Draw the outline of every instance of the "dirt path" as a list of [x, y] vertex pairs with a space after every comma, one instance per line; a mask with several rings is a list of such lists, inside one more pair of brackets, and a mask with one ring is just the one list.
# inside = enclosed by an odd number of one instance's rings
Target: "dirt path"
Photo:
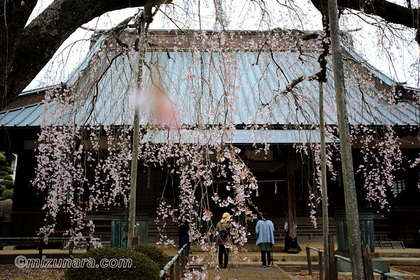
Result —
[[241, 265], [237, 267], [221, 270], [211, 271], [209, 279], [225, 279], [234, 280], [232, 279], [239, 280], [263, 280], [267, 279], [280, 280], [291, 280], [290, 275], [275, 265], [276, 266], [268, 267], [264, 268], [258, 265]]

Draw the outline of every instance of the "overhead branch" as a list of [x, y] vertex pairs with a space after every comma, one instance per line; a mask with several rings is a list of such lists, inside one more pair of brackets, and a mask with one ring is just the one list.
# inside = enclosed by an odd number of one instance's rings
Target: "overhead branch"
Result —
[[4, 1], [0, 4], [2, 20], [0, 27], [0, 97], [0, 108], [7, 106], [35, 77], [48, 62], [65, 40], [79, 27], [93, 19], [107, 12], [130, 7], [150, 7], [171, 2], [171, 0], [129, 0], [125, 1], [105, 0], [56, 0], [27, 26], [25, 25], [37, 1], [22, 1], [19, 6], [8, 1]]
[[[315, 74], [310, 76], [302, 75], [293, 80], [287, 85], [286, 86], [284, 90], [282, 91], [277, 92], [268, 102], [260, 104], [262, 105], [260, 106], [266, 107], [276, 102], [278, 97], [287, 95], [289, 93], [293, 92], [294, 88], [296, 87], [302, 82], [306, 80], [309, 81], [315, 80], [319, 78], [320, 73], [319, 72]], [[297, 101], [297, 97], [294, 93], [293, 96], [296, 105], [299, 109], [301, 107]]]
[[[417, 36], [416, 40], [419, 44], [419, 32], [418, 9], [414, 9], [409, 7], [405, 7], [385, 0], [365, 1], [353, 0], [338, 0], [338, 6], [339, 10], [350, 9], [362, 12], [369, 15], [373, 15], [378, 16], [390, 23], [399, 24], [409, 28], [415, 28], [417, 31]], [[322, 14], [326, 14], [327, 1], [323, 0], [310, 0], [313, 4]]]

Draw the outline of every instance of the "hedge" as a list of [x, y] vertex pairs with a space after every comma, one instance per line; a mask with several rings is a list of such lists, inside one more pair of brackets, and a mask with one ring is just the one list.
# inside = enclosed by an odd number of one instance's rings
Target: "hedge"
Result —
[[[83, 268], [67, 268], [65, 271], [65, 278], [68, 280], [101, 280], [105, 279], [110, 280], [129, 280], [133, 279], [146, 280], [159, 280], [159, 270], [157, 265], [149, 258], [144, 254], [132, 249], [124, 248], [99, 248], [90, 250], [86, 253], [77, 258], [82, 261], [89, 260], [93, 264], [92, 259], [94, 260], [95, 268], [89, 268], [89, 263]], [[131, 259], [131, 266], [124, 268], [100, 268], [99, 265], [104, 259], [113, 260]]]

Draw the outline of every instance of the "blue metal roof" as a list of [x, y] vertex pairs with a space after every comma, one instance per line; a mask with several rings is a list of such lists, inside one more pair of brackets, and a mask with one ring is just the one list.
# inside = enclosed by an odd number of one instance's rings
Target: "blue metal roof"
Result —
[[[281, 49], [272, 52], [256, 50], [252, 51], [211, 52], [185, 51], [159, 51], [147, 52], [143, 76], [144, 83], [150, 85], [152, 80], [159, 81], [178, 114], [178, 123], [208, 125], [225, 123], [244, 124], [254, 123], [318, 125], [318, 81], [304, 79], [290, 92], [284, 92], [288, 85], [294, 80], [302, 76], [309, 77], [319, 71], [318, 56], [319, 52], [315, 51], [300, 52]], [[102, 44], [98, 43], [78, 69], [68, 80], [68, 84], [72, 85], [76, 88], [75, 101], [65, 116], [57, 116], [61, 125], [71, 120], [83, 124], [118, 125], [132, 123], [135, 100], [138, 63], [138, 53], [124, 53], [117, 56], [114, 52], [99, 56], [95, 56]], [[385, 95], [390, 93], [391, 87], [378, 88], [372, 83], [367, 82], [361, 73], [366, 69], [382, 80], [388, 86], [395, 84], [391, 79], [364, 62], [357, 67], [346, 62], [346, 85], [349, 119], [352, 124], [396, 125], [420, 125], [417, 105], [411, 102], [402, 102], [392, 106]], [[0, 126], [37, 126], [43, 107], [42, 103], [0, 113]], [[332, 68], [330, 60], [327, 75], [327, 82], [324, 86], [325, 106], [325, 119], [328, 124], [336, 123], [336, 110]], [[146, 106], [141, 113], [141, 124], [152, 122]], [[346, 45], [345, 50], [360, 61], [359, 57]], [[106, 66], [112, 61], [111, 67]]]
[[[320, 143], [320, 135], [318, 131], [314, 130], [247, 130], [239, 129], [232, 131], [214, 130], [201, 130], [198, 134], [196, 130], [189, 130], [185, 129], [180, 131], [174, 130], [167, 131], [161, 130], [151, 130], [142, 137], [142, 142], [165, 143], [178, 143], [185, 144], [208, 143], [212, 141], [212, 138], [216, 138], [220, 139], [224, 136], [224, 142], [235, 144], [262, 143], [279, 144], [315, 143]], [[330, 143], [335, 140], [325, 137], [326, 143]]]
[[44, 108], [43, 103], [39, 103], [31, 105], [6, 111], [0, 112], [0, 126], [13, 127], [39, 126], [39, 119], [43, 112]]

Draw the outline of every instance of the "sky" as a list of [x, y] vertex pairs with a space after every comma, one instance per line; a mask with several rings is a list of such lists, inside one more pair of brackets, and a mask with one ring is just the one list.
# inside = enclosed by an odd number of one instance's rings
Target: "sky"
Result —
[[[308, 0], [266, 0], [264, 7], [256, 5], [256, 1], [246, 0], [216, 0], [212, 1], [188, 0], [173, 0], [174, 5], [163, 7], [156, 16], [150, 28], [155, 29], [174, 29], [179, 28], [200, 29], [216, 29], [213, 3], [218, 3], [223, 9], [228, 29], [251, 30], [276, 28], [310, 30], [322, 30], [320, 14]], [[354, 48], [371, 64], [398, 82], [405, 83], [409, 86], [418, 87], [419, 75], [419, 46], [414, 40], [414, 30], [409, 30], [396, 25], [392, 26], [386, 24], [378, 18], [370, 18], [353, 13], [346, 13], [340, 19], [340, 29], [350, 32], [354, 41]], [[80, 27], [73, 35], [66, 40], [49, 63], [26, 89], [28, 90], [59, 83], [65, 80], [72, 71], [85, 57], [89, 48], [89, 39], [93, 32]], [[131, 8], [105, 14], [82, 26], [93, 29], [105, 29], [114, 27], [123, 20], [137, 12], [139, 8]], [[47, 7], [54, 0], [39, 0], [29, 22]], [[404, 5], [405, 1], [401, 0], [394, 0], [399, 4]], [[201, 17], [196, 16], [201, 13]]]

